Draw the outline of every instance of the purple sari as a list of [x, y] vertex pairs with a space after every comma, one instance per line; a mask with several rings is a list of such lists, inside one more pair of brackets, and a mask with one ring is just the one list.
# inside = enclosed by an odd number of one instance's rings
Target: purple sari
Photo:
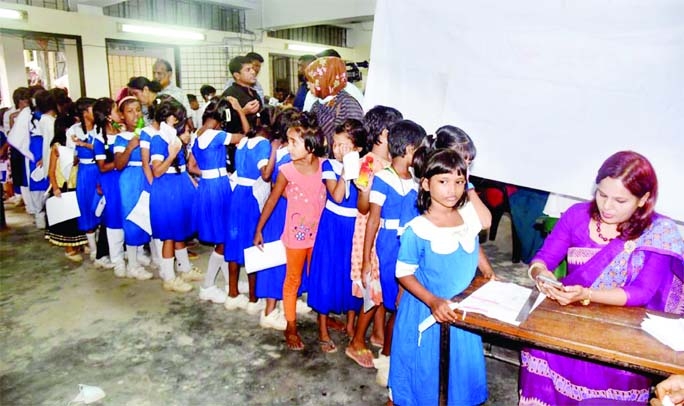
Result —
[[[682, 283], [684, 276], [684, 244], [673, 220], [655, 214], [653, 222], [638, 239], [627, 241], [615, 239], [603, 247], [589, 238], [590, 203], [581, 203], [571, 207], [561, 218], [539, 252], [533, 260], [543, 261], [549, 269], [554, 269], [567, 255], [568, 263], [568, 275], [562, 280], [565, 285], [579, 285], [598, 289], [605, 288], [622, 287], [627, 295], [627, 306], [642, 306], [650, 309], [684, 315], [684, 289]], [[526, 349], [521, 352], [520, 405], [569, 405], [582, 403], [597, 404], [647, 404], [651, 382], [647, 377], [635, 373], [573, 357], [556, 354], [534, 349]]]

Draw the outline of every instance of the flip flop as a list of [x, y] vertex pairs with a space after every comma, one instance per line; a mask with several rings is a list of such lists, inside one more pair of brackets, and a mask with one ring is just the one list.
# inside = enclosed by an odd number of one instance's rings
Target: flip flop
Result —
[[380, 341], [380, 342], [373, 340], [372, 336], [371, 339], [369, 341], [371, 345], [372, 346], [379, 349], [383, 348], [384, 344], [384, 342]]
[[286, 344], [287, 348], [293, 351], [301, 351], [304, 349], [304, 345], [302, 341], [300, 336], [296, 333], [291, 333], [286, 335]]
[[328, 339], [330, 340], [319, 340], [319, 344], [322, 352], [329, 354], [335, 353], [337, 352], [337, 348], [335, 344], [332, 339]]
[[345, 351], [346, 355], [353, 360], [360, 366], [364, 368], [374, 368], [372, 361], [373, 357], [371, 351], [367, 349], [360, 349], [356, 350], [351, 348], [352, 347], [347, 347]]

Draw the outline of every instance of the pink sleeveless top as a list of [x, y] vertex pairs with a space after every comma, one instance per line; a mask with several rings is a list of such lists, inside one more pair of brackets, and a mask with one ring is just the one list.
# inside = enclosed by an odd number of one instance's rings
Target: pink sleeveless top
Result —
[[305, 175], [297, 170], [293, 163], [285, 164], [279, 169], [288, 182], [284, 192], [287, 199], [287, 205], [285, 225], [281, 239], [286, 248], [295, 249], [304, 249], [313, 247], [315, 240], [320, 219], [326, 200], [326, 189], [322, 179], [322, 162], [320, 158], [317, 173]]

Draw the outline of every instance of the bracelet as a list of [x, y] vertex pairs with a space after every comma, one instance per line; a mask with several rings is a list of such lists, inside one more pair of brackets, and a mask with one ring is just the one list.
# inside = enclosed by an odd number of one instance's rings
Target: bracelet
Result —
[[535, 268], [542, 268], [543, 264], [539, 262], [534, 262], [528, 269], [528, 276], [531, 280], [535, 281], [535, 279], [532, 275], [532, 270]]
[[588, 306], [591, 302], [592, 292], [591, 288], [587, 288], [587, 289], [589, 293], [587, 298], [580, 301], [581, 304], [585, 306]]

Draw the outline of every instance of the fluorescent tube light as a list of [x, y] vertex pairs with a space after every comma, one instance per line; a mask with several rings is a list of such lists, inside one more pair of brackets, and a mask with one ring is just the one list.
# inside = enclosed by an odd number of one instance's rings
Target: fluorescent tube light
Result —
[[0, 8], [0, 18], [19, 20], [25, 19], [27, 15], [26, 11], [21, 10], [17, 10], [11, 9]]
[[202, 33], [194, 31], [189, 31], [167, 28], [156, 26], [149, 26], [126, 24], [120, 24], [120, 31], [124, 32], [151, 35], [171, 38], [197, 40], [205, 40], [205, 35]]
[[313, 54], [316, 54], [323, 51], [327, 49], [327, 48], [317, 46], [307, 45], [302, 44], [288, 43], [287, 45], [287, 49], [295, 51], [306, 52]]

